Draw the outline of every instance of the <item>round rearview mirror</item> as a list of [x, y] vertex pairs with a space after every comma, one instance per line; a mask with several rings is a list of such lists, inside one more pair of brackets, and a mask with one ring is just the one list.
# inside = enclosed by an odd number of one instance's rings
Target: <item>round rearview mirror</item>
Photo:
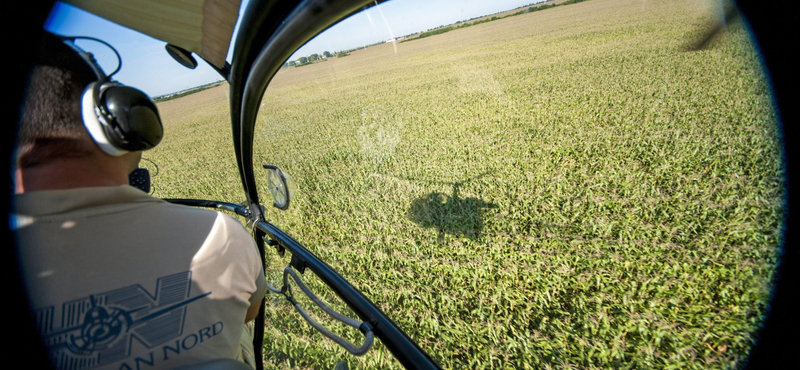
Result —
[[195, 69], [198, 64], [195, 58], [191, 54], [191, 52], [177, 46], [168, 43], [165, 47], [170, 56], [183, 66], [190, 69]]
[[274, 207], [284, 210], [289, 208], [291, 198], [293, 194], [290, 177], [276, 166], [268, 165], [263, 165], [264, 168], [268, 170], [267, 178], [268, 182], [268, 189], [274, 200]]

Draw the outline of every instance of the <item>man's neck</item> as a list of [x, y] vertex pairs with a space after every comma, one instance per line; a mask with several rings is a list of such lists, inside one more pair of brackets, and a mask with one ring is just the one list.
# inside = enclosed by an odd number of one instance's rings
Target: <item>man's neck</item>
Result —
[[16, 170], [15, 193], [20, 194], [33, 191], [56, 190], [62, 190], [78, 188], [95, 187], [120, 186], [128, 184], [128, 175], [123, 168], [109, 161], [100, 160], [88, 161], [84, 159], [64, 159], [56, 162], [29, 168]]

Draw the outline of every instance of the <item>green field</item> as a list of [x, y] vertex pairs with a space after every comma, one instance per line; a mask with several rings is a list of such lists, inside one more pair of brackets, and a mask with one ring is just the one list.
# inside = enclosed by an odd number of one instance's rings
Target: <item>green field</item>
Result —
[[[764, 313], [778, 253], [784, 192], [780, 137], [765, 77], [743, 24], [732, 24], [703, 51], [685, 51], [719, 13], [713, 2], [682, 0], [592, 0], [484, 23], [405, 43], [380, 45], [353, 52], [348, 57], [279, 71], [265, 95], [258, 121], [255, 158], [263, 203], [271, 204], [261, 163], [277, 164], [291, 175], [299, 190], [289, 211], [268, 210], [267, 217], [327, 262], [380, 307], [445, 368], [713, 368], [728, 368], [743, 364]], [[224, 85], [159, 105], [167, 128], [164, 143], [144, 156], [158, 163], [160, 171], [153, 181], [158, 197], [192, 197], [237, 202], [244, 200], [232, 150], [226, 89]], [[282, 297], [269, 296], [265, 351], [267, 368], [332, 368], [337, 361], [347, 360], [351, 368], [400, 368], [380, 342], [364, 357], [355, 358], [309, 327]], [[267, 274], [276, 285], [283, 260], [275, 257]], [[321, 320], [356, 342], [360, 334]], [[329, 298], [312, 276], [305, 277], [316, 291]]]

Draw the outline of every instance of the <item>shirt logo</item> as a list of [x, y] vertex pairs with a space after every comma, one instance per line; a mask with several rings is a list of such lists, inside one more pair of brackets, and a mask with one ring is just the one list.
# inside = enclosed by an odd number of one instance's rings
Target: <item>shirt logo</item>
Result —
[[126, 359], [131, 353], [131, 343], [135, 339], [149, 349], [182, 335], [187, 305], [210, 294], [210, 292], [190, 298], [191, 271], [187, 271], [158, 278], [155, 294], [151, 294], [139, 284], [132, 285], [110, 291], [92, 295], [63, 303], [59, 313], [53, 305], [36, 311], [37, 324], [54, 361], [56, 366], [61, 369], [79, 370], [100, 366]]

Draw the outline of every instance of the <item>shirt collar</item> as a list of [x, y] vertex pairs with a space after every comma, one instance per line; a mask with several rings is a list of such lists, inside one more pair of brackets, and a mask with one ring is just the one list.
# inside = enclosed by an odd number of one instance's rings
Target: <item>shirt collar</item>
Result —
[[163, 200], [150, 196], [138, 189], [128, 185], [114, 187], [97, 187], [60, 190], [37, 191], [14, 195], [14, 211], [15, 215], [38, 216], [56, 215], [62, 213], [81, 210], [95, 209], [99, 207], [116, 206], [126, 204], [136, 207], [149, 203], [165, 202]]

